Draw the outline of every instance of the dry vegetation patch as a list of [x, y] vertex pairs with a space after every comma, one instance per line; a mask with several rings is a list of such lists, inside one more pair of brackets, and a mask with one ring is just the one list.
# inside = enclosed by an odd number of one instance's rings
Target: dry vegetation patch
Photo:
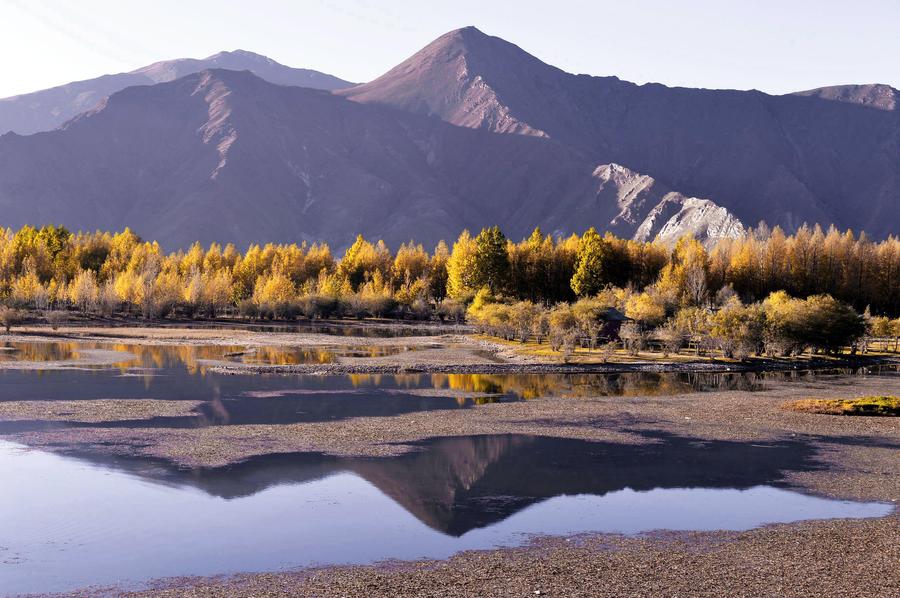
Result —
[[854, 399], [806, 399], [794, 401], [785, 404], [786, 409], [799, 412], [834, 415], [869, 416], [900, 416], [900, 397], [894, 396], [868, 396]]

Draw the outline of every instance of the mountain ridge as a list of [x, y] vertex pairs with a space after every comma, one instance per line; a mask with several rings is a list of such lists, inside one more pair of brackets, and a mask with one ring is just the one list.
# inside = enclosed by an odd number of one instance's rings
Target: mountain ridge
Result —
[[204, 59], [185, 58], [161, 61], [127, 72], [104, 75], [95, 78], [72, 82], [46, 89], [0, 99], [0, 135], [10, 131], [25, 135], [55, 129], [80, 113], [92, 108], [106, 97], [131, 86], [156, 84], [169, 81], [210, 68], [226, 68], [230, 70], [248, 70], [273, 83], [331, 90], [354, 85], [334, 76], [308, 69], [301, 69], [285, 66], [267, 57], [244, 50], [218, 52]]

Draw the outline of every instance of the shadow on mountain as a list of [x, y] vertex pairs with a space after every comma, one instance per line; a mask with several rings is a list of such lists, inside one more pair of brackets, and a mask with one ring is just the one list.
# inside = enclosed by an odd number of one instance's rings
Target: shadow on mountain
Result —
[[628, 444], [518, 435], [495, 435], [440, 438], [414, 443], [417, 450], [396, 457], [376, 458], [341, 458], [312, 453], [264, 455], [228, 467], [181, 469], [161, 460], [115, 457], [80, 451], [70, 455], [174, 487], [193, 487], [215, 496], [231, 499], [249, 496], [272, 486], [309, 482], [342, 472], [352, 472], [367, 480], [429, 527], [448, 535], [461, 536], [470, 530], [494, 524], [533, 504], [560, 495], [602, 495], [627, 488], [640, 492], [658, 488], [748, 488], [759, 485], [779, 485], [785, 471], [808, 471], [818, 468], [813, 447], [805, 441], [757, 442], [708, 441], [661, 432], [643, 433], [645, 444]]

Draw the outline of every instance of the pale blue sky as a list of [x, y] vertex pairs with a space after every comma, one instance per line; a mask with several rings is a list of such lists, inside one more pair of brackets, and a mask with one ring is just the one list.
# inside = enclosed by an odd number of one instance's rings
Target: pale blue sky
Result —
[[777, 94], [831, 84], [880, 82], [900, 86], [900, 3], [895, 0], [679, 0], [570, 0], [502, 2], [459, 0], [453, 2], [348, 0], [152, 0], [0, 0], [0, 98], [71, 81], [132, 69], [162, 59], [206, 56], [221, 50], [242, 48], [260, 53], [292, 66], [312, 68], [357, 82], [374, 78], [442, 33], [468, 24], [507, 39], [545, 61], [571, 72], [616, 76], [639, 83], [653, 81], [672, 85], [763, 90]]

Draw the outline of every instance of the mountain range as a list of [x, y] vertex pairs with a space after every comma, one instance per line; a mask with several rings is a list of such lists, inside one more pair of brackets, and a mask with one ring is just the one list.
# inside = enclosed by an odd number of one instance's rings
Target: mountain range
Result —
[[356, 86], [322, 73], [289, 68], [249, 52], [222, 53], [201, 61], [184, 60], [161, 63], [135, 71], [0, 101], [0, 130], [43, 131], [28, 136], [13, 132], [0, 137], [0, 218], [4, 227], [55, 222], [77, 229], [132, 229], [173, 249], [200, 242], [326, 241], [341, 248], [357, 233], [395, 245], [411, 238], [429, 244], [454, 238], [460, 230], [498, 223], [511, 238], [523, 237], [535, 226], [563, 235], [593, 226], [635, 239], [673, 241], [688, 231], [706, 240], [737, 236], [761, 220], [793, 231], [804, 222], [864, 230], [877, 238], [896, 233], [900, 214], [900, 113], [896, 110], [898, 91], [883, 85], [837, 86], [773, 97], [762, 92], [673, 88], [657, 84], [638, 85], [615, 78], [571, 74], [544, 63], [517, 46], [471, 27], [447, 33], [374, 81]]

